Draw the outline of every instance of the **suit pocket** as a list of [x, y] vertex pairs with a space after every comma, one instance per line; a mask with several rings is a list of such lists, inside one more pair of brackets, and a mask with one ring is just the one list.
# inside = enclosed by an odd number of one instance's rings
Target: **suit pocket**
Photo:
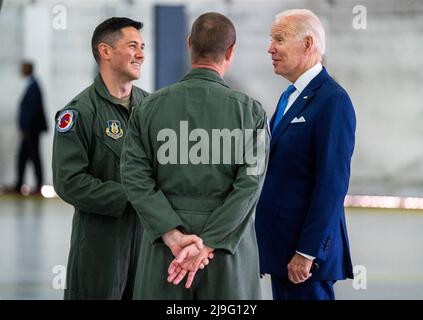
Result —
[[312, 128], [312, 123], [306, 122], [299, 122], [295, 123], [290, 123], [287, 128], [286, 130], [311, 130]]

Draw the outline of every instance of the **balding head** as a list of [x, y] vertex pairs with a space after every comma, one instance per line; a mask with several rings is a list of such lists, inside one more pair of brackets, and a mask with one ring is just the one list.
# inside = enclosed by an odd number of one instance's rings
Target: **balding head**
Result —
[[236, 43], [236, 33], [235, 28], [231, 21], [222, 14], [212, 12], [210, 13], [206, 13], [198, 17], [193, 24], [190, 37], [192, 57], [192, 62], [195, 63], [201, 60], [209, 60], [212, 62], [219, 63], [224, 59], [227, 49]]

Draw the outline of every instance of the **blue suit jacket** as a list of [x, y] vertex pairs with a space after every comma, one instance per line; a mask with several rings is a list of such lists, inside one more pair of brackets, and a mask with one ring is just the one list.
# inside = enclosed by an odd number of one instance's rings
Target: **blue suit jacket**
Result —
[[[353, 152], [356, 120], [352, 104], [346, 91], [331, 78], [324, 67], [321, 72], [313, 79], [298, 97], [279, 123], [272, 136], [267, 174], [260, 199], [256, 211], [256, 227], [259, 249], [261, 272], [286, 277], [288, 264], [294, 255], [296, 250], [316, 257], [311, 271], [313, 280], [337, 280], [353, 277], [344, 210], [344, 199], [349, 185], [350, 163]], [[295, 118], [305, 118], [305, 122], [290, 123]]]

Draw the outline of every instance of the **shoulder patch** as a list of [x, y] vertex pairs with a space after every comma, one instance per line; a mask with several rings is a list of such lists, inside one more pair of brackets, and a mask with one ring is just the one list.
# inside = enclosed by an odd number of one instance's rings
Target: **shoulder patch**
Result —
[[75, 121], [75, 115], [73, 111], [71, 110], [63, 110], [59, 115], [57, 119], [56, 126], [56, 130], [59, 132], [64, 133], [68, 131], [72, 128]]

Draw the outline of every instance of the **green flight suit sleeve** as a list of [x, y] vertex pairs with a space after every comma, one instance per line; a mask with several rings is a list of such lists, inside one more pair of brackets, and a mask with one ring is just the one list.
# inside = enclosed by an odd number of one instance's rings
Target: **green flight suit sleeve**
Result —
[[130, 121], [124, 143], [121, 160], [121, 176], [124, 189], [130, 202], [137, 212], [144, 227], [144, 231], [149, 235], [151, 242], [160, 241], [162, 235], [172, 229], [182, 226], [182, 222], [162, 191], [157, 186], [153, 174], [153, 170], [151, 160], [147, 153], [141, 136], [139, 111], [141, 107], [135, 109]]
[[[93, 135], [94, 119], [93, 115], [86, 111], [83, 114], [74, 108], [69, 108], [74, 114], [73, 124], [70, 130], [63, 132], [59, 132], [56, 125], [53, 146], [53, 157], [52, 161], [53, 171], [53, 182], [55, 190], [62, 199], [78, 209], [91, 213], [105, 215], [119, 218], [127, 205], [128, 201], [121, 184], [114, 181], [103, 181], [95, 177], [89, 173], [90, 161], [95, 161], [95, 159], [90, 159], [90, 146]], [[93, 165], [101, 165], [101, 159], [97, 159], [98, 163]]]
[[[222, 205], [215, 209], [211, 214], [200, 236], [205, 244], [210, 247], [216, 249], [224, 249], [234, 254], [241, 239], [251, 219], [262, 188], [267, 167], [269, 147], [269, 135], [267, 119], [264, 110], [258, 117], [255, 128], [263, 130], [264, 140], [255, 139], [251, 146], [256, 154], [260, 144], [265, 153], [262, 157], [263, 167], [257, 174], [248, 174], [256, 165], [248, 164], [244, 156], [244, 164], [239, 166], [233, 185], [232, 191], [226, 197]], [[254, 103], [260, 105], [255, 100]]]

